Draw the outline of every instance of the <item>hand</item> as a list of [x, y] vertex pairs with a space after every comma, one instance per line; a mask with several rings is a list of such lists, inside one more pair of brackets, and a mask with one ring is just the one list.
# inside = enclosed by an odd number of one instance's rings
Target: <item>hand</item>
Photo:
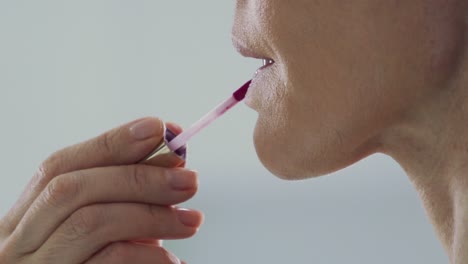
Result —
[[[88, 141], [64, 149], [53, 154], [42, 164], [16, 204], [0, 222], [0, 263], [6, 264], [101, 263], [179, 263], [177, 258], [162, 248], [160, 239], [178, 239], [190, 237], [196, 233], [202, 221], [202, 214], [196, 211], [180, 209], [174, 206], [191, 198], [197, 192], [197, 177], [196, 172], [181, 168], [164, 168], [139, 164], [135, 164], [143, 158], [162, 140], [164, 124], [159, 119], [145, 118], [117, 128]], [[181, 130], [174, 124], [166, 124], [178, 134]]]

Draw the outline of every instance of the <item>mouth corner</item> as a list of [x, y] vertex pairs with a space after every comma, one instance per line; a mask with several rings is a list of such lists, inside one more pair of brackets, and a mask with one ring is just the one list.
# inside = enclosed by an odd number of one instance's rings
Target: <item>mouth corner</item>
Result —
[[232, 37], [232, 41], [233, 45], [237, 51], [239, 53], [244, 57], [257, 59], [262, 60], [262, 66], [255, 72], [255, 76], [262, 70], [263, 70], [275, 64], [275, 60], [268, 56], [265, 56], [261, 53], [249, 48], [240, 40], [233, 34]]
[[266, 58], [268, 59], [263, 59], [263, 66], [266, 67], [271, 65], [275, 63], [276, 62], [272, 59]]
[[261, 59], [263, 60], [263, 64], [256, 72], [256, 76], [259, 72], [259, 71], [263, 70], [273, 65], [274, 63], [275, 65], [275, 61], [272, 59]]

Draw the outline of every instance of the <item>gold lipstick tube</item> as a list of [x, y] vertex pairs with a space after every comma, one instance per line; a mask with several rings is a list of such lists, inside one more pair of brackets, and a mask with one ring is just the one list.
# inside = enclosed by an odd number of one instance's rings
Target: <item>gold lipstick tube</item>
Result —
[[165, 127], [165, 134], [163, 139], [152, 152], [139, 162], [139, 163], [161, 167], [173, 168], [183, 166], [186, 161], [187, 152], [187, 148], [188, 147], [184, 146], [175, 151], [171, 151], [168, 147], [167, 144], [176, 137], [176, 134], [169, 129]]

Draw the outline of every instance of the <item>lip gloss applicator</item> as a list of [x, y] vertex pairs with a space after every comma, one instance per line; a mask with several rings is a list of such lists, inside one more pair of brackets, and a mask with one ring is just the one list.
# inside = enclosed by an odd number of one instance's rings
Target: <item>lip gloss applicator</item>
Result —
[[165, 134], [164, 138], [150, 154], [139, 163], [141, 163], [164, 167], [177, 167], [184, 163], [186, 159], [186, 143], [195, 135], [225, 113], [234, 106], [244, 99], [252, 80], [249, 80], [232, 94], [229, 98], [224, 101], [217, 106], [195, 123], [188, 129], [176, 136], [171, 130], [165, 128]]

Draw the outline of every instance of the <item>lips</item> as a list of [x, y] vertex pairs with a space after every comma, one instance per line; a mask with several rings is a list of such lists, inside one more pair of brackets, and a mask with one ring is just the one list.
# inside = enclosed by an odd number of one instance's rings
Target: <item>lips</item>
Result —
[[258, 69], [261, 70], [266, 68], [274, 64], [275, 62], [274, 60], [270, 59], [263, 59], [263, 66]]
[[[262, 61], [262, 65], [255, 73], [249, 90], [246, 96], [245, 101], [246, 105], [258, 112], [262, 108], [265, 89], [264, 86], [270, 77], [275, 75], [275, 72], [269, 69], [275, 64], [275, 61], [271, 55], [264, 51], [265, 49], [260, 46], [254, 45], [242, 45], [245, 43], [234, 37], [233, 40], [233, 44], [236, 49], [242, 56], [247, 57], [259, 59]], [[251, 46], [256, 48], [248, 48]]]
[[254, 58], [261, 59], [268, 58], [265, 56], [261, 56], [263, 55], [259, 53], [254, 51], [251, 49], [247, 48], [247, 46], [243, 45], [239, 40], [233, 37], [233, 44], [235, 48], [241, 55], [245, 57], [249, 57]]
[[259, 59], [263, 61], [263, 66], [258, 69], [257, 72], [266, 68], [274, 64], [275, 62], [274, 60], [265, 54], [262, 54], [262, 52], [251, 49], [241, 44], [241, 42], [235, 39], [233, 39], [233, 44], [236, 49], [242, 56], [247, 57]]

